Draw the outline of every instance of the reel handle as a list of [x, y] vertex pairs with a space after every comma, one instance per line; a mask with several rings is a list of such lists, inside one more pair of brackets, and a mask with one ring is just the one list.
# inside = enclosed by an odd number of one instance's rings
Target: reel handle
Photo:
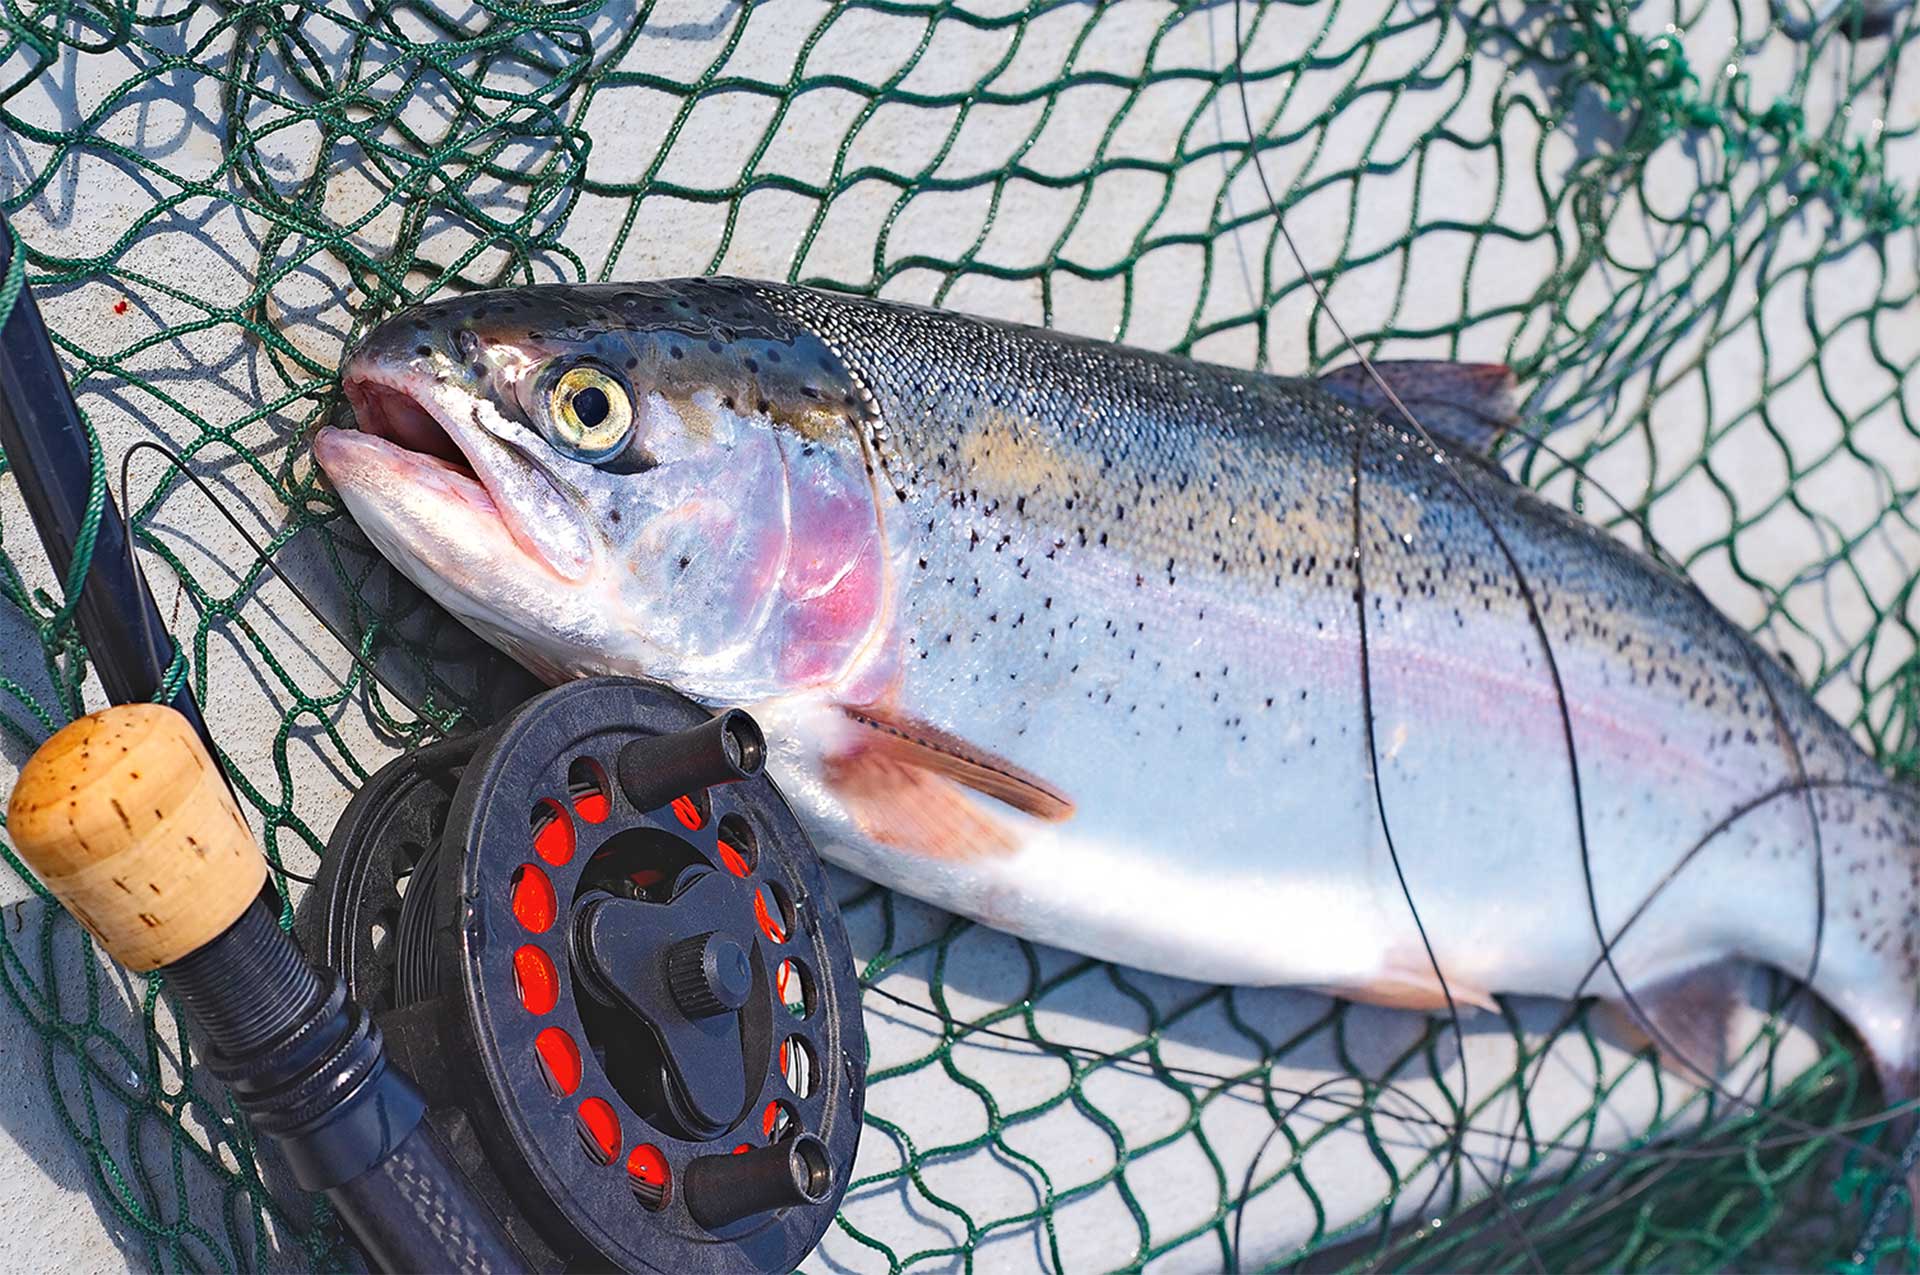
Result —
[[526, 1264], [424, 1120], [426, 1103], [409, 1078], [388, 1063], [379, 1028], [347, 994], [340, 975], [309, 966], [261, 897], [267, 867], [220, 772], [187, 719], [168, 706], [123, 704], [77, 720], [56, 733], [25, 763], [9, 803], [8, 824], [18, 852], [44, 884], [114, 958], [136, 971], [162, 971], [208, 1068], [229, 1087], [254, 1128], [278, 1143], [302, 1188], [326, 1191], [378, 1267], [393, 1271], [505, 1272]]

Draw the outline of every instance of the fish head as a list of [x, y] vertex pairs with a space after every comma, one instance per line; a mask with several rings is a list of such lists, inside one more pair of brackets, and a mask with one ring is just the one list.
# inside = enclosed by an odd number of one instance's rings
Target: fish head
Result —
[[360, 428], [321, 430], [313, 453], [361, 528], [385, 556], [462, 621], [551, 682], [598, 672], [655, 678], [708, 703], [748, 703], [805, 689], [842, 689], [880, 677], [891, 616], [891, 562], [871, 456], [872, 399], [819, 336], [770, 310], [750, 283], [683, 279], [637, 285], [549, 285], [475, 294], [409, 308], [374, 328], [343, 363], [342, 385]]

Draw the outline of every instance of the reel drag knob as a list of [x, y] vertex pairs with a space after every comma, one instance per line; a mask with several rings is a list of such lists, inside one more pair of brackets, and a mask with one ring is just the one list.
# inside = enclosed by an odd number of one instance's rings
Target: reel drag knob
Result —
[[746, 952], [735, 941], [716, 931], [683, 939], [669, 948], [665, 956], [670, 990], [682, 1011], [692, 1018], [704, 1018], [741, 1009], [752, 990], [753, 973]]

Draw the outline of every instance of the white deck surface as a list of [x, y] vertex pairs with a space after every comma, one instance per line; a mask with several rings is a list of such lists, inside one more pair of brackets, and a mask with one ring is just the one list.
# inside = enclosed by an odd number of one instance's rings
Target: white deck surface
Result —
[[[107, 1270], [146, 1265], [143, 1248], [103, 1222], [102, 1183], [57, 1114], [84, 1101], [70, 1066], [54, 1064], [12, 1000], [0, 1002], [0, 1270]], [[217, 305], [241, 305], [260, 265], [266, 224], [229, 202], [239, 185], [221, 166], [226, 124], [214, 82], [166, 74], [107, 111], [98, 130], [226, 193], [188, 199], [129, 246], [120, 261]], [[323, 835], [353, 790], [353, 772], [313, 720], [296, 722], [280, 779], [268, 763], [288, 693], [247, 639], [222, 625], [208, 652], [206, 713], [223, 748]], [[972, 83], [1006, 58], [993, 86], [1011, 91], [1055, 78], [1064, 65], [1135, 72], [1168, 11], [1156, 3], [1115, 4], [1075, 50], [1088, 16], [1075, 5], [1048, 12], [1018, 34], [943, 22], [903, 84], [933, 94]], [[1105, 1173], [1114, 1143], [1089, 1112], [1065, 1103], [987, 1147], [933, 1160], [924, 1188], [977, 1218], [1006, 1217], [1039, 1207], [1045, 1186], [1009, 1150], [1041, 1162], [1058, 1193]], [[1187, 162], [1163, 211], [1160, 178], [1117, 172], [1098, 181], [1060, 256], [1094, 268], [1121, 259], [1136, 239], [1192, 231], [1262, 206], [1248, 175], [1222, 196], [1223, 157]], [[859, 129], [842, 167], [916, 171], [929, 163], [957, 112], [886, 108], [862, 120], [857, 95], [824, 88], [801, 96], [778, 130], [760, 169], [826, 181], [845, 130]], [[914, 199], [887, 232], [886, 261], [980, 244], [980, 259], [1017, 267], [1044, 260], [1083, 191], [1013, 181], [987, 234], [987, 189]], [[21, 235], [42, 252], [103, 252], [171, 186], [85, 150], [57, 162], [48, 188], [15, 216]], [[225, 424], [286, 392], [280, 370], [235, 324], [224, 323], [134, 352], [128, 361], [202, 416]], [[1199, 250], [1174, 245], [1151, 252], [1135, 273], [1129, 340], [1151, 346], [1178, 340], [1192, 317], [1245, 313], [1266, 231], [1253, 225], [1236, 251], [1217, 251], [1203, 297]], [[1058, 1210], [1052, 1238], [1037, 1222], [1005, 1226], [975, 1253], [979, 1270], [1051, 1265], [1090, 1271], [1130, 1261], [1139, 1234], [1119, 1190], [1110, 1185]], [[1775, 375], [1812, 351], [1793, 293], [1717, 352], [1706, 374], [1662, 389], [1655, 414], [1683, 454], [1698, 436], [1702, 385], [1711, 385], [1719, 421], [1754, 400], [1762, 325]], [[986, 1105], [939, 1065], [874, 1085], [869, 1108], [902, 1132], [867, 1131], [856, 1176], [898, 1164], [906, 1138], [919, 1149], [967, 1140], [986, 1127]], [[95, 356], [123, 352], [195, 310], [156, 291], [102, 280], [46, 293], [42, 308], [58, 334]], [[1741, 539], [1741, 565], [1758, 577], [1785, 582], [1821, 555], [1819, 536], [1848, 532], [1882, 501], [1865, 466], [1832, 468], [1807, 496], [1832, 525], [1775, 519]], [[616, 279], [698, 273], [714, 264], [728, 209], [657, 197], [645, 202], [611, 270]], [[1243, 136], [1233, 99], [1196, 112], [1203, 84], [1172, 78], [1142, 95], [1108, 146], [1158, 158]], [[60, 923], [42, 963], [43, 904], [0, 867], [15, 984], [62, 996], [32, 1014], [87, 1015], [74, 927]], [[1911, 530], [1864, 547], [1865, 581], [1808, 585], [1795, 609], [1833, 647], [1859, 637], [1920, 556]], [[772, 100], [743, 92], [703, 101], [675, 138], [660, 178], [717, 185], [759, 137]], [[1201, 1224], [1221, 1199], [1216, 1171], [1190, 1133], [1128, 1167], [1126, 1178], [1159, 1237]], [[659, 153], [673, 100], [640, 87], [603, 89], [590, 116], [592, 176], [631, 181]], [[276, 288], [266, 307], [293, 345], [330, 367], [339, 354], [350, 282], [336, 259], [320, 254]], [[347, 664], [339, 648], [276, 581], [250, 592], [242, 612], [302, 689], [324, 693]], [[809, 71], [883, 80], [913, 57], [924, 22], [866, 11], [844, 14], [805, 55]], [[814, 208], [800, 196], [765, 190], [743, 200], [718, 268], [730, 274], [786, 276]], [[716, 0], [657, 7], [626, 63], [687, 79], [714, 59], [738, 12]], [[848, 1197], [847, 1220], [901, 1256], [964, 1242], [963, 1222], [899, 1180]], [[895, 188], [876, 179], [838, 196], [798, 273], [865, 280]], [[1093, 972], [1047, 998], [1037, 1018], [1049, 1038], [1093, 1047], [1134, 1038], [1145, 1017], [1103, 972]], [[170, 497], [156, 526], [203, 583], [232, 590], [252, 555], [200, 496], [187, 487]], [[340, 224], [378, 205], [383, 180], [347, 149], [321, 157], [311, 127], [274, 135], [272, 180], [299, 183], [318, 163], [333, 168], [320, 214]], [[62, 128], [99, 107], [145, 54], [63, 60], [10, 108]], [[948, 952], [949, 1007], [962, 1014], [1003, 1003], [1025, 985], [1025, 961], [1011, 940], [976, 929]], [[1077, 172], [1097, 153], [1119, 94], [1093, 86], [1066, 92], [1024, 161], [1041, 172]], [[1065, 1064], [1002, 1041], [956, 1048], [951, 1063], [1012, 1110], [1060, 1091]], [[755, 7], [726, 73], [784, 80], [825, 6], [784, 0]], [[189, 442], [197, 431], [176, 412], [100, 373], [82, 387], [110, 460], [143, 436]], [[1086, 1095], [1136, 1146], [1181, 1127], [1187, 1106], [1158, 1080], [1105, 1070]], [[1044, 317], [1039, 287], [968, 275], [943, 296], [931, 270], [897, 276], [886, 294], [1031, 322]], [[1307, 1168], [1335, 1222], [1367, 1209], [1385, 1184], [1365, 1144], [1347, 1135], [1314, 1151]], [[1437, 147], [1429, 156], [1422, 213], [1479, 220], [1494, 212], [1485, 155]], [[1035, 129], [1038, 105], [972, 109], [939, 169], [960, 176], [996, 164]], [[1272, 1127], [1253, 1095], [1209, 1104], [1202, 1124], [1234, 1190]], [[1237, 1072], [1251, 1056], [1214, 1001], [1170, 1032], [1163, 1056], [1185, 1066]], [[1399, 7], [1348, 1], [1330, 32], [1303, 15], [1269, 22], [1250, 65], [1271, 65], [1311, 36], [1341, 50]], [[1195, 11], [1153, 44], [1154, 66], [1220, 67], [1233, 47], [1233, 12], [1225, 5]], [[1777, 448], [1756, 429], [1721, 446], [1719, 476], [1744, 508], [1775, 496], [1786, 481]], [[1408, 325], [1459, 310], [1461, 257], [1454, 238], [1431, 236], [1400, 317]], [[1053, 276], [1053, 323], [1081, 333], [1115, 336], [1124, 282]], [[1808, 377], [1777, 394], [1775, 424], [1808, 456], [1832, 446], [1840, 426]], [[1659, 507], [1656, 529], [1681, 554], [1723, 532], [1729, 507], [1714, 491], [1689, 490]], [[1248, 1255], [1285, 1251], [1312, 1226], [1297, 1188], [1261, 1195], [1245, 1219]], [[1408, 177], [1368, 178], [1351, 233], [1355, 250], [1391, 240], [1407, 226]], [[1856, 327], [1833, 335], [1823, 366], [1845, 402], [1865, 402], [1889, 381]], [[202, 457], [254, 535], [271, 534], [287, 515], [227, 450]], [[931, 1049], [929, 1021], [875, 1000], [867, 1013], [876, 1070]], [[1348, 229], [1345, 185], [1314, 198], [1290, 223], [1312, 265], [1335, 256]], [[572, 213], [563, 241], [597, 270], [628, 210], [624, 202], [587, 195]], [[1587, 1106], [1592, 1064], [1583, 1047], [1561, 1051], [1537, 1097], [1536, 1125]], [[1617, 253], [1664, 263], [1673, 281], [1725, 268], [1622, 215]], [[1332, 299], [1350, 326], [1377, 322], [1400, 279], [1392, 261], [1344, 276]], [[1275, 1040], [1325, 1011], [1318, 997], [1239, 992], [1239, 1013]], [[236, 442], [304, 471], [303, 404], [245, 426]], [[1534, 246], [1474, 275], [1474, 302], [1527, 293], [1554, 264]], [[1886, 408], [1860, 436], [1902, 485], [1920, 482], [1920, 447]], [[35, 585], [53, 587], [10, 479], [0, 483], [4, 547]], [[38, 643], [13, 612], [0, 613], [0, 670], [44, 693]], [[1275, 309], [1269, 365], [1288, 371], [1306, 362], [1306, 300], [1297, 292]], [[1864, 254], [1823, 270], [1814, 302], [1851, 310], [1880, 277]], [[1369, 1010], [1347, 1020], [1365, 1057], [1388, 1059], [1418, 1028], [1410, 1018]], [[327, 719], [369, 770], [395, 751], [356, 699]], [[1758, 620], [1758, 600], [1716, 553], [1699, 564], [1699, 579], [1736, 620]], [[1380, 154], [1391, 155], [1463, 88], [1456, 80], [1391, 114]], [[1684, 206], [1700, 178], [1677, 143], [1646, 188], [1668, 210]], [[0, 138], [0, 188], [10, 193], [50, 163], [46, 147]], [[885, 1270], [884, 1256], [835, 1230], [809, 1270]], [[1431, 34], [1381, 44], [1364, 77], [1383, 81], [1429, 59]], [[1744, 64], [1760, 95], [1785, 91], [1797, 48], [1781, 40]], [[1639, 368], [1582, 431], [1625, 421], [1646, 402], [1651, 371]], [[1474, 1074], [1500, 1075], [1513, 1046], [1500, 1026], [1482, 1024], [1468, 1044]], [[1304, 1090], [1342, 1070], [1321, 1039], [1274, 1083]], [[1370, 109], [1331, 130], [1318, 167], [1338, 166], [1378, 118]], [[1644, 1120], [1649, 1088], [1630, 1082], [1601, 1126], [1604, 1141]], [[1241, 364], [1255, 357], [1253, 330], [1242, 325], [1201, 342], [1198, 355]], [[162, 609], [190, 632], [192, 608], [163, 562], [147, 564]], [[1199, 998], [1206, 989], [1133, 973], [1124, 979], [1164, 1008]], [[189, 1163], [181, 1174], [197, 1221], [221, 1216], [211, 1177]], [[1795, 260], [1816, 252], [1824, 214], [1811, 208], [1778, 247]], [[282, 549], [277, 560], [308, 582], [325, 576], [311, 534]], [[1220, 1266], [1218, 1241], [1204, 1236], [1166, 1256], [1165, 1270]], [[1538, 224], [1538, 196], [1514, 181], [1497, 211], [1509, 224]], [[1461, 356], [1496, 357], [1519, 317], [1470, 332]], [[163, 1212], [180, 1207], [164, 1161], [134, 1193]], [[912, 961], [883, 986], [924, 1004], [930, 959]], [[1298, 180], [1311, 151], [1302, 144], [1267, 157], [1276, 188]], [[880, 945], [877, 903], [849, 913], [859, 959]], [[1482, 42], [1468, 95], [1489, 95], [1508, 70]], [[1857, 103], [1859, 129], [1887, 111], [1911, 125], [1920, 89], [1897, 101]], [[106, 1023], [126, 1024], [125, 981], [105, 974], [98, 987]], [[1296, 117], [1315, 112], [1339, 84], [1331, 74], [1302, 81]], [[1887, 245], [1893, 278], [1912, 292], [1912, 238]], [[1606, 136], [1551, 142], [1546, 164], [1567, 166]], [[1731, 21], [1689, 50], [1699, 67], [1724, 57]], [[375, 247], [399, 231], [390, 208], [355, 231]], [[188, 48], [215, 23], [206, 5], [171, 36]], [[931, 935], [945, 918], [903, 904], [902, 926]], [[321, 56], [338, 58], [346, 35], [312, 23]], [[1597, 308], [1610, 296], [1611, 276], [1596, 267], [1584, 285]], [[1456, 27], [1431, 64], [1451, 66], [1468, 44]], [[435, 257], [454, 256], [465, 232], [435, 228]], [[1508, 119], [1514, 154], [1530, 154], [1532, 123]], [[1622, 448], [1604, 476], [1632, 485], [1635, 463]], [[282, 832], [287, 862], [310, 871], [313, 854]], [[1828, 110], [1831, 76], [1815, 76], [1809, 111]], [[1836, 712], [1853, 711], [1850, 681], [1826, 692]], [[0, 789], [22, 759], [11, 745], [0, 759]], [[1279, 84], [1254, 91], [1255, 116], [1269, 111]], [[155, 483], [150, 458], [135, 479], [136, 500]], [[607, 41], [620, 14], [601, 14], [591, 29]], [[134, 1130], [110, 1129], [122, 1163]], [[1391, 353], [1437, 353], [1438, 343], [1405, 343]], [[1907, 654], [1878, 651], [1879, 673]], [[1752, 307], [1737, 287], [1731, 315]]]

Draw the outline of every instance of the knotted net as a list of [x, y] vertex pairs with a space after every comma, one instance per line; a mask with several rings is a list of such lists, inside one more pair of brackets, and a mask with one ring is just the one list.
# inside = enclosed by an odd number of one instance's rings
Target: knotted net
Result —
[[[1331, 306], [1370, 353], [1508, 361], [1541, 431], [1627, 506], [1619, 509], [1553, 455], [1517, 445], [1508, 468], [1631, 539], [1643, 520], [1725, 611], [1782, 653], [1897, 774], [1920, 776], [1910, 503], [1920, 482], [1920, 71], [1920, 24], [1902, 3], [1272, 3], [591, 2], [7, 2], [0, 7], [4, 204], [109, 476], [134, 440], [164, 440], [216, 497], [137, 457], [128, 510], [192, 683], [271, 858], [298, 893], [352, 787], [395, 753], [499, 710], [478, 645], [382, 565], [315, 475], [304, 438], [341, 406], [334, 374], [344, 344], [407, 299], [512, 282], [729, 272], [922, 301], [1285, 372], [1344, 362], [1342, 345], [1276, 230], [1255, 157]], [[810, 1269], [1366, 1266], [1659, 1270], [1846, 1264], [1889, 1175], [1870, 1067], [1818, 1019], [1788, 1066], [1762, 1030], [1751, 1112], [1709, 1102], [1573, 1023], [1552, 1078], [1522, 1092], [1548, 1014], [1516, 1004], [1477, 1029], [1474, 1086], [1460, 1087], [1451, 1028], [1295, 996], [1183, 985], [1008, 940], [842, 878], [875, 1043], [868, 1131], [844, 1215]], [[153, 982], [109, 972], [9, 853], [11, 906], [0, 932], [0, 1038], [36, 1118], [6, 1118], [21, 1156], [76, 1189], [132, 1261], [159, 1269], [351, 1264], [326, 1206], [286, 1193], [225, 1098], [193, 1066]], [[0, 720], [14, 767], [58, 724], [102, 700], [12, 485], [0, 492]], [[263, 560], [293, 577], [385, 686], [352, 663]], [[1877, 1257], [1907, 1267], [1920, 1261], [1901, 1201]], [[1499, 1132], [1466, 1163], [1447, 1131], [1462, 1124]]]

